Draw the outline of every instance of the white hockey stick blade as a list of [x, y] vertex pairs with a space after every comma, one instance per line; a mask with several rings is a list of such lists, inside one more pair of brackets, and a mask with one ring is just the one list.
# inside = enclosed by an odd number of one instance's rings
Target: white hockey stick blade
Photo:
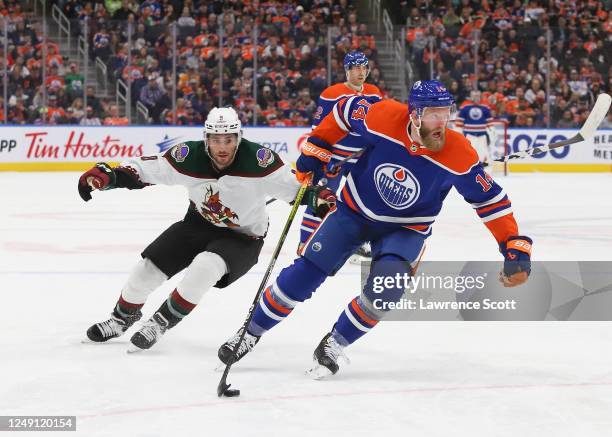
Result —
[[497, 159], [494, 161], [503, 162], [514, 159], [521, 159], [538, 153], [542, 153], [552, 149], [569, 145], [584, 141], [591, 138], [595, 133], [597, 129], [609, 111], [612, 99], [609, 94], [603, 93], [598, 96], [595, 104], [583, 126], [578, 133], [569, 139], [550, 144], [512, 153]]
[[594, 106], [583, 126], [579, 132], [584, 141], [593, 137], [600, 124], [607, 115], [612, 101], [612, 97], [605, 93], [603, 93], [598, 96]]

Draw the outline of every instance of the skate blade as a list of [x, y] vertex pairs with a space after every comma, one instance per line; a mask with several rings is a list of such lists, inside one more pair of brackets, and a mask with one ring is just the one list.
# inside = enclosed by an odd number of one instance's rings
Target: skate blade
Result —
[[327, 378], [333, 375], [333, 374], [328, 368], [321, 365], [315, 361], [313, 367], [305, 372], [307, 376], [315, 380], [322, 380]]
[[146, 349], [143, 349], [133, 344], [130, 344], [127, 349], [125, 353], [132, 354], [146, 351]]
[[225, 370], [226, 364], [225, 364], [221, 362], [214, 368], [215, 373], [216, 372], [224, 372]]

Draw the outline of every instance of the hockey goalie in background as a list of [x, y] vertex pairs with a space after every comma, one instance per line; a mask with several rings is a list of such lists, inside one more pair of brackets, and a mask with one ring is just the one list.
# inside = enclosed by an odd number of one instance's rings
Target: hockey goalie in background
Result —
[[492, 116], [489, 107], [481, 102], [481, 95], [480, 91], [475, 90], [470, 93], [470, 100], [465, 101], [461, 106], [455, 121], [455, 127], [460, 132], [468, 139], [476, 150], [481, 164], [486, 167], [490, 165], [492, 160], [496, 158], [495, 149], [498, 139], [498, 133], [494, 126]]
[[[167, 280], [185, 269], [185, 275], [155, 313], [131, 336], [129, 351], [134, 352], [151, 348], [167, 330], [175, 326], [196, 307], [202, 297], [211, 287], [224, 288], [246, 274], [257, 262], [269, 224], [266, 208], [266, 195], [292, 203], [300, 187], [291, 170], [273, 150], [243, 138], [241, 123], [235, 110], [231, 108], [213, 108], [206, 118], [203, 140], [181, 143], [162, 153], [130, 159], [113, 168], [105, 163], [99, 163], [80, 177], [78, 184], [79, 195], [86, 201], [91, 200], [91, 190], [107, 190], [116, 188], [141, 189], [153, 184], [182, 185], [188, 190], [189, 204], [185, 217], [168, 228], [142, 252], [142, 259], [133, 267], [108, 320], [93, 324], [87, 331], [88, 340], [95, 342], [104, 342], [122, 335], [142, 317], [141, 309], [150, 293]], [[324, 216], [336, 200], [334, 194], [324, 186], [309, 186], [301, 202], [308, 205], [316, 216]]]

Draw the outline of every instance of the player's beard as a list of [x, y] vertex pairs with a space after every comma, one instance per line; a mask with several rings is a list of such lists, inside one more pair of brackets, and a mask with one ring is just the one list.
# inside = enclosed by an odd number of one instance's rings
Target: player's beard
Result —
[[429, 150], [433, 152], [437, 152], [441, 150], [444, 146], [445, 140], [445, 128], [428, 129], [423, 126], [420, 127], [419, 134], [424, 146]]

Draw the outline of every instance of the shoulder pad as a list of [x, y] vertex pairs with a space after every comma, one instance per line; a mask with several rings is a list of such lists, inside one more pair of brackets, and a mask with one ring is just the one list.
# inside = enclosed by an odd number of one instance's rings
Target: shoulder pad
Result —
[[337, 100], [342, 97], [346, 97], [355, 94], [354, 92], [350, 92], [344, 84], [345, 83], [339, 83], [330, 86], [324, 90], [320, 95], [320, 99], [326, 100], [333, 101]]
[[382, 93], [379, 88], [375, 85], [367, 83], [365, 83], [364, 86], [363, 94], [369, 97], [372, 96], [376, 96], [382, 99]]
[[403, 145], [407, 145], [411, 143], [407, 133], [407, 127], [409, 120], [408, 106], [392, 99], [388, 99], [373, 103], [365, 118], [365, 127], [371, 133]]
[[262, 177], [272, 173], [283, 166], [284, 164], [280, 156], [271, 149], [257, 143], [247, 140], [243, 138], [239, 146], [234, 163], [229, 168], [225, 174], [246, 177]]

